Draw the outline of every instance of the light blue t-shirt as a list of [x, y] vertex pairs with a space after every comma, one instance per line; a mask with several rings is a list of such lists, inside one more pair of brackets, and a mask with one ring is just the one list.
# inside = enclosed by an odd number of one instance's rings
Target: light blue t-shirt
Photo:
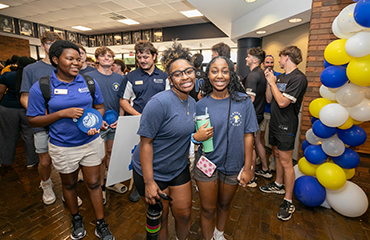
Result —
[[[245, 93], [237, 93], [241, 97], [245, 97], [245, 100], [238, 102], [231, 100], [230, 116], [228, 114], [230, 97], [221, 100], [217, 100], [208, 95], [196, 103], [196, 116], [204, 115], [206, 108], [209, 115], [211, 124], [214, 128], [214, 132], [213, 141], [214, 151], [205, 154], [205, 156], [217, 166], [217, 170], [227, 175], [231, 175], [239, 173], [245, 162], [244, 151], [244, 134], [256, 132], [259, 129], [253, 104], [250, 98]], [[227, 136], [227, 124], [229, 124], [228, 140], [229, 138], [227, 158], [226, 159]]]
[[[172, 90], [168, 90], [159, 93], [151, 98], [145, 107], [141, 117], [140, 126], [138, 131], [138, 135], [153, 139], [153, 167], [154, 179], [160, 181], [170, 181], [179, 175], [187, 166], [188, 161], [187, 159], [190, 143], [190, 139], [191, 133], [194, 133], [195, 129], [194, 116], [195, 118], [195, 100], [189, 96], [188, 100], [181, 102], [177, 95]], [[142, 176], [142, 172], [140, 158], [140, 148], [139, 144], [133, 155], [133, 165], [135, 170]], [[187, 109], [189, 109], [189, 115], [187, 115]]]
[[103, 74], [96, 70], [97, 71], [92, 71], [85, 74], [86, 75], [90, 76], [98, 83], [102, 93], [104, 100], [104, 106], [106, 111], [110, 110], [114, 110], [118, 113], [120, 112], [120, 108], [119, 101], [120, 98], [118, 94], [120, 93], [121, 89], [121, 87], [125, 87], [125, 83], [123, 83], [124, 76], [121, 75], [113, 72], [112, 73], [111, 75], [107, 75]]
[[[92, 107], [92, 98], [85, 80], [79, 73], [71, 83], [59, 81], [54, 71], [50, 77], [51, 89], [51, 97], [48, 103], [49, 107], [49, 112], [52, 113], [68, 108], [75, 107], [86, 109]], [[74, 122], [72, 118], [62, 118], [49, 126], [50, 143], [62, 147], [74, 147], [83, 145], [99, 137], [99, 134], [89, 136], [85, 133], [79, 130], [76, 123]], [[45, 102], [38, 82], [36, 82], [30, 90], [28, 103], [27, 116], [36, 116], [45, 115]], [[94, 104], [97, 105], [102, 104], [104, 101], [98, 84], [95, 81], [95, 99]], [[66, 94], [54, 94], [54, 89], [67, 89], [68, 93]]]

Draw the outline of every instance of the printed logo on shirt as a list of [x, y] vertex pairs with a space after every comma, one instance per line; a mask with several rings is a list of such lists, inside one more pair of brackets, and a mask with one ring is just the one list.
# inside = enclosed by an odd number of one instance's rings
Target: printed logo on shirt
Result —
[[79, 88], [78, 91], [80, 93], [89, 92], [89, 91], [88, 87], [83, 87], [85, 88]]
[[230, 123], [234, 126], [240, 126], [242, 121], [241, 122], [242, 115], [238, 112], [233, 112], [232, 114], [231, 112], [230, 119]]
[[154, 83], [163, 83], [163, 79], [153, 79]]
[[120, 86], [120, 84], [116, 82], [112, 84], [112, 87], [114, 91], [118, 91]]
[[284, 83], [277, 83], [277, 86], [280, 92], [284, 92], [286, 89], [286, 85], [288, 84]]

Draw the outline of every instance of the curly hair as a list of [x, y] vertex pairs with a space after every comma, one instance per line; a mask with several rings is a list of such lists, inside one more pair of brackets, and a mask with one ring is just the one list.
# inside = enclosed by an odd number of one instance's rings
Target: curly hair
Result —
[[201, 89], [205, 94], [205, 96], [209, 95], [213, 90], [213, 86], [211, 84], [209, 80], [209, 75], [210, 69], [212, 65], [216, 60], [220, 58], [225, 60], [227, 64], [229, 69], [230, 81], [228, 87], [228, 91], [232, 100], [239, 102], [244, 100], [247, 99], [247, 96], [240, 96], [239, 97], [238, 92], [246, 93], [244, 89], [240, 83], [239, 79], [235, 71], [234, 70], [234, 63], [228, 58], [224, 56], [217, 56], [211, 60], [207, 66], [206, 71], [206, 75], [204, 79], [204, 83], [202, 85]]
[[175, 41], [172, 46], [163, 51], [161, 61], [161, 63], [165, 70], [169, 76], [172, 69], [172, 63], [179, 59], [183, 59], [188, 61], [190, 65], [194, 66], [193, 65], [191, 61], [192, 60], [192, 56], [188, 48], [183, 48], [181, 44], [176, 41]]
[[79, 48], [73, 43], [69, 41], [63, 40], [59, 40], [52, 44], [49, 50], [49, 58], [53, 66], [57, 68], [57, 64], [52, 60], [54, 56], [55, 57], [59, 58], [62, 54], [64, 50], [64, 49], [68, 49], [70, 48], [75, 50], [80, 54]]

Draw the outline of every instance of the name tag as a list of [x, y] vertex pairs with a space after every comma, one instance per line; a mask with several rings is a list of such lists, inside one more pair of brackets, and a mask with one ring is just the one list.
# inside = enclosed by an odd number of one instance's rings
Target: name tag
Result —
[[143, 80], [138, 80], [140, 81], [135, 81], [135, 85], [142, 85], [143, 84]]
[[153, 79], [154, 83], [163, 83], [163, 79]]
[[54, 89], [54, 94], [68, 94], [68, 89]]

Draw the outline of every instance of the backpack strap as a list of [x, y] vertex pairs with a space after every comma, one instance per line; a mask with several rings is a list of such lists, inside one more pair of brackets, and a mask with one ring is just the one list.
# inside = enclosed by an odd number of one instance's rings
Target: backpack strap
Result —
[[44, 76], [39, 79], [39, 83], [40, 89], [42, 93], [45, 103], [45, 109], [46, 107], [47, 114], [49, 114], [49, 110], [48, 103], [51, 97], [51, 91], [50, 76]]
[[92, 107], [94, 106], [95, 96], [95, 82], [91, 76], [86, 75], [82, 75], [83, 77], [84, 78], [89, 90], [93, 101], [92, 102]]

